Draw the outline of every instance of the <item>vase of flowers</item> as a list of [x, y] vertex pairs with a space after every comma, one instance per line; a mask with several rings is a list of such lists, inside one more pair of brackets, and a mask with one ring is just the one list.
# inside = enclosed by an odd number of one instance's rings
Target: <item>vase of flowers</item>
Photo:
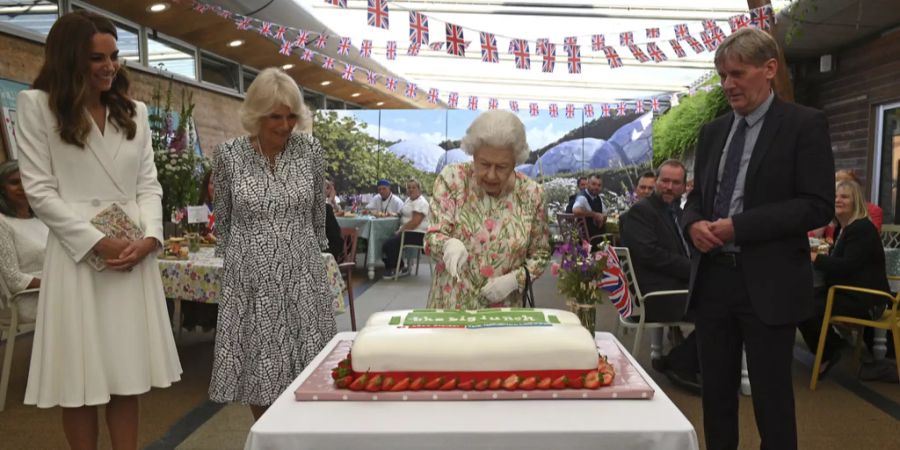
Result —
[[572, 301], [568, 303], [585, 328], [593, 334], [596, 329], [596, 306], [608, 298], [608, 293], [600, 286], [604, 271], [607, 267], [607, 257], [604, 243], [599, 250], [593, 251], [590, 243], [586, 241], [579, 242], [567, 241], [556, 247], [554, 255], [560, 258], [560, 263], [553, 262], [551, 266], [551, 273], [558, 278], [557, 290]]

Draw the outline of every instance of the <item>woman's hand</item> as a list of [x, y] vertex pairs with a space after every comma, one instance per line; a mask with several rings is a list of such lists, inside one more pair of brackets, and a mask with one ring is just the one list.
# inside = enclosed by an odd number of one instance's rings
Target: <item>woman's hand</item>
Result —
[[132, 241], [121, 252], [116, 258], [106, 259], [106, 264], [113, 270], [127, 271], [142, 261], [147, 255], [159, 248], [158, 240], [149, 237], [140, 240]]
[[463, 243], [459, 239], [451, 238], [445, 242], [444, 247], [443, 261], [449, 274], [458, 280], [459, 278], [459, 274], [468, 257], [468, 253]]
[[33, 277], [31, 281], [26, 288], [27, 289], [39, 289], [41, 285], [41, 279], [37, 277]]
[[516, 272], [511, 272], [505, 275], [489, 279], [487, 283], [481, 290], [481, 295], [487, 299], [491, 304], [499, 302], [518, 289], [518, 282], [516, 276]]
[[115, 259], [127, 248], [130, 243], [130, 240], [106, 237], [105, 237], [96, 243], [92, 250], [100, 257], [105, 260]]

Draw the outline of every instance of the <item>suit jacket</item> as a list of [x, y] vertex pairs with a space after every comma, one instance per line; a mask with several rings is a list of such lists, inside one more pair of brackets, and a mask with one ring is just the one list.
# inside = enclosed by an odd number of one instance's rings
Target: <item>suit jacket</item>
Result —
[[[620, 234], [624, 245], [629, 248], [640, 288], [643, 293], [657, 291], [687, 289], [692, 263], [684, 248], [669, 212], [669, 208], [656, 193], [633, 205], [620, 219]], [[649, 302], [646, 311], [648, 321], [681, 321], [685, 308], [685, 296], [679, 298], [660, 298], [661, 302]]]
[[[741, 266], [750, 299], [756, 313], [764, 323], [771, 325], [795, 323], [807, 318], [812, 310], [812, 270], [809, 258], [807, 231], [825, 225], [834, 215], [834, 163], [825, 115], [820, 111], [780, 100], [776, 97], [768, 110], [750, 159], [744, 186], [743, 212], [733, 216], [735, 242], [741, 249]], [[734, 118], [734, 113], [729, 113], [702, 127], [698, 140], [694, 171], [695, 187], [689, 196], [682, 221], [686, 237], [692, 223], [703, 220], [712, 220], [719, 162]], [[701, 259], [697, 253], [692, 261], [691, 289], [698, 276]]]
[[[834, 247], [829, 255], [819, 255], [814, 264], [815, 268], [824, 272], [827, 285], [847, 285], [879, 290], [890, 293], [890, 289], [887, 280], [885, 256], [880, 237], [875, 225], [868, 219], [860, 219], [851, 223], [841, 231], [836, 231], [839, 235]], [[872, 297], [865, 294], [853, 295], [859, 298], [865, 298], [880, 304], [885, 300], [880, 297]]]

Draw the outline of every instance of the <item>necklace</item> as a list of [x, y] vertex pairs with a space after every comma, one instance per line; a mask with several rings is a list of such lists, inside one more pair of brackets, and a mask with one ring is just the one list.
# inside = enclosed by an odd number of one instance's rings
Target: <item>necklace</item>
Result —
[[268, 164], [269, 169], [274, 173], [276, 163], [275, 156], [267, 156], [263, 150], [258, 134], [256, 137], [257, 149], [258, 153], [265, 159]]

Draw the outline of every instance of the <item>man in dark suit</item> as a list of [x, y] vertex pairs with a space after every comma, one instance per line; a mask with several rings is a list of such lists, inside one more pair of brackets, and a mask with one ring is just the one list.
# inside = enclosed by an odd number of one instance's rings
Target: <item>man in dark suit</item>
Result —
[[702, 127], [699, 135], [695, 164], [695, 186], [685, 206], [683, 222], [695, 248], [688, 305], [695, 318], [703, 380], [704, 431], [708, 450], [738, 448], [738, 402], [742, 349], [746, 350], [756, 420], [762, 448], [793, 449], [797, 447], [791, 367], [796, 324], [811, 314], [813, 291], [807, 231], [825, 225], [834, 215], [834, 166], [826, 118], [822, 112], [779, 100], [771, 90], [778, 66], [778, 49], [773, 37], [762, 31], [745, 27], [729, 36], [717, 49], [715, 63], [731, 112]]
[[565, 213], [572, 213], [573, 206], [578, 195], [586, 189], [588, 185], [588, 177], [581, 176], [577, 180], [577, 191], [569, 197]]

